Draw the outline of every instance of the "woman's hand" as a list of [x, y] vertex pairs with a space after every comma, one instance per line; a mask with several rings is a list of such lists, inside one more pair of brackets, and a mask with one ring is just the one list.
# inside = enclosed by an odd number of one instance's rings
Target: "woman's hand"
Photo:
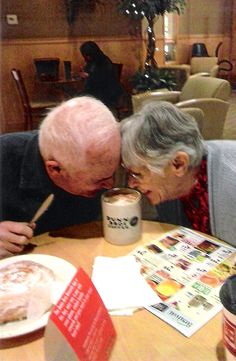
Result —
[[87, 72], [81, 71], [80, 73], [79, 71], [79, 76], [83, 79], [84, 79], [88, 78], [89, 74]]
[[0, 258], [2, 258], [14, 255], [20, 252], [24, 249], [24, 246], [28, 244], [30, 239], [33, 237], [33, 231], [36, 225], [35, 224], [31, 224], [24, 222], [4, 221], [0, 223]]

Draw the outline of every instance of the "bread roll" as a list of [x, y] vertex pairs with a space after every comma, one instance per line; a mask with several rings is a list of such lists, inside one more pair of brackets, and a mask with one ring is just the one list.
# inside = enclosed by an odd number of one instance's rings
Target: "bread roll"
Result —
[[51, 290], [54, 279], [54, 275], [53, 271], [41, 264], [31, 261], [24, 260], [22, 261], [17, 261], [1, 268], [0, 269], [0, 324], [7, 322], [19, 320], [26, 318], [39, 317], [49, 309], [51, 305]]

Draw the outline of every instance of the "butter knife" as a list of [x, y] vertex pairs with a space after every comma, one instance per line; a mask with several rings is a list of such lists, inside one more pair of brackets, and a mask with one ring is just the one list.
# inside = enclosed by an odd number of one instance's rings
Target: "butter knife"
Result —
[[50, 194], [44, 201], [34, 215], [30, 222], [30, 224], [36, 222], [41, 216], [49, 207], [51, 204], [54, 198], [54, 194]]
[[[43, 202], [36, 212], [31, 220], [28, 225], [30, 228], [32, 224], [32, 223], [36, 222], [43, 213], [48, 209], [52, 202], [54, 198], [54, 194], [50, 194]], [[36, 246], [40, 245], [41, 242], [33, 240], [35, 239], [33, 237], [30, 243], [29, 243], [25, 245], [23, 250], [19, 254], [24, 255], [22, 254], [26, 254], [32, 251]]]

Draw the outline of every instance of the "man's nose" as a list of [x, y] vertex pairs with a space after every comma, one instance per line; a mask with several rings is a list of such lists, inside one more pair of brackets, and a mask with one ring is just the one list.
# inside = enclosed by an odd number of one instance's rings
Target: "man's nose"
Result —
[[101, 187], [104, 188], [108, 189], [113, 187], [114, 183], [114, 181], [113, 177], [110, 177], [110, 178], [106, 180], [101, 183]]

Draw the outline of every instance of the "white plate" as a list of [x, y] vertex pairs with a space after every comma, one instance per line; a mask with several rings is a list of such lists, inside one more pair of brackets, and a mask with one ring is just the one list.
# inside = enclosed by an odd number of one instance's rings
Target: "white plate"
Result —
[[[54, 272], [55, 278], [56, 283], [60, 285], [60, 292], [63, 292], [66, 287], [69, 283], [73, 277], [76, 271], [76, 267], [64, 260], [60, 258], [54, 256], [37, 254], [30, 254], [26, 255], [11, 257], [0, 261], [0, 267], [2, 267], [18, 261], [24, 260], [28, 260], [32, 261], [37, 262], [49, 268]], [[0, 325], [0, 339], [5, 339], [23, 335], [39, 329], [46, 326], [50, 313], [50, 311], [45, 313], [41, 318], [35, 319], [10, 322]]]

